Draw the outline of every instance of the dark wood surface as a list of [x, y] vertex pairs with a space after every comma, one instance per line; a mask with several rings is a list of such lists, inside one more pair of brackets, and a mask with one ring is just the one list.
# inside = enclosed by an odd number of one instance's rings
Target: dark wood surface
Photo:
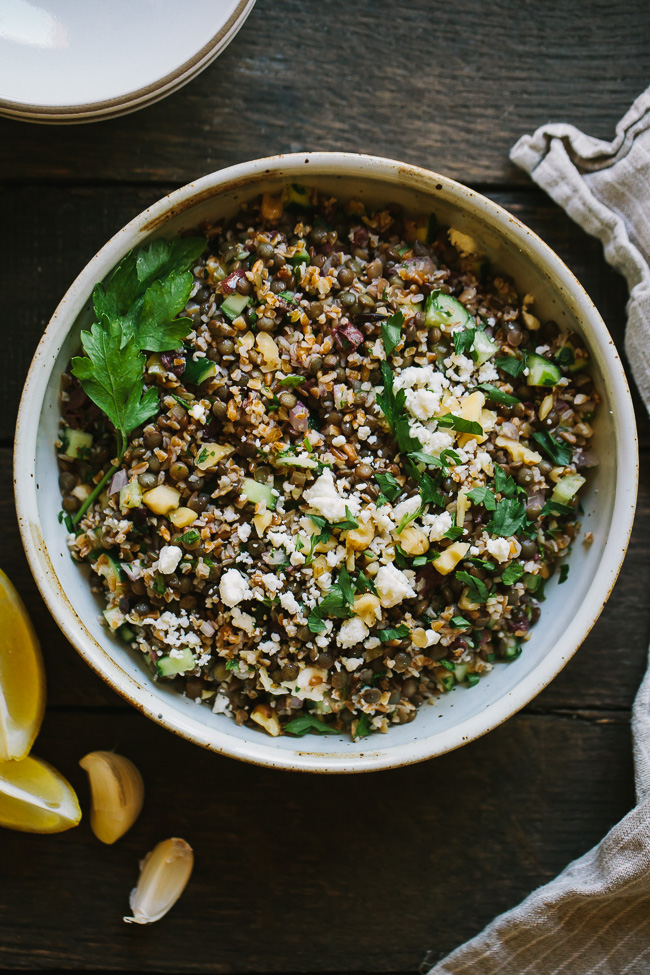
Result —
[[[639, 508], [630, 549], [613, 595], [585, 644], [559, 677], [519, 715], [485, 738], [443, 758], [406, 769], [360, 777], [319, 777], [266, 771], [209, 754], [167, 733], [129, 708], [88, 670], [51, 621], [36, 591], [20, 547], [11, 492], [11, 443], [22, 382], [44, 325], [69, 284], [103, 242], [130, 218], [173, 186], [223, 165], [280, 151], [326, 148], [376, 152], [424, 165], [473, 184], [523, 219], [557, 250], [590, 292], [621, 347], [626, 297], [623, 281], [604, 264], [599, 245], [580, 231], [507, 160], [516, 137], [549, 119], [568, 121], [609, 140], [616, 122], [650, 78], [650, 19], [645, 2], [481, 0], [349, 3], [260, 0], [230, 49], [189, 86], [158, 105], [123, 119], [68, 129], [0, 120], [0, 290], [4, 331], [0, 364], [0, 554], [31, 612], [44, 648], [48, 675], [48, 711], [36, 750], [71, 778], [87, 811], [87, 788], [77, 760], [90, 748], [117, 748], [134, 759], [144, 773], [148, 799], [134, 829], [112, 849], [99, 845], [87, 825], [53, 838], [3, 832], [0, 838], [0, 968], [187, 972], [414, 972], [426, 957], [435, 961], [594, 844], [634, 802], [629, 722], [631, 704], [645, 666], [650, 626], [648, 535], [650, 528], [650, 474], [646, 416], [638, 409], [642, 446]], [[184, 835], [196, 850], [196, 870], [187, 892], [165, 921], [146, 930], [122, 923], [139, 858], [165, 835]]]

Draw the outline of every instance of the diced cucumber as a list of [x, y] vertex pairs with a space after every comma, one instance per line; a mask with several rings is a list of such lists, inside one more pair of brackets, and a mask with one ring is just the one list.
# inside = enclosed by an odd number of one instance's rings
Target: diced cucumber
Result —
[[561, 380], [561, 374], [559, 368], [553, 363], [541, 356], [533, 353], [529, 353], [526, 362], [528, 368], [527, 385], [532, 386], [553, 387]]
[[296, 208], [309, 208], [312, 206], [310, 192], [308, 189], [298, 184], [293, 183], [287, 186], [287, 196], [286, 205], [287, 209]]
[[316, 459], [306, 456], [295, 456], [289, 455], [276, 458], [275, 461], [276, 466], [291, 466], [300, 468], [311, 469], [317, 468], [319, 463]]
[[499, 349], [499, 345], [483, 331], [477, 330], [475, 334], [472, 346], [470, 353], [474, 361], [480, 366], [489, 360]]
[[104, 610], [103, 614], [107, 622], [110, 629], [114, 631], [118, 630], [125, 624], [126, 620], [125, 616], [118, 607], [115, 607]]
[[178, 675], [194, 669], [196, 665], [194, 654], [188, 647], [182, 648], [182, 656], [178, 657], [173, 657], [166, 655], [159, 658], [156, 662], [156, 666], [157, 672], [160, 677], [170, 677]]
[[457, 299], [440, 291], [434, 291], [427, 298], [425, 303], [426, 325], [430, 327], [437, 326], [448, 332], [459, 327], [465, 328], [473, 325], [473, 318]]
[[294, 268], [302, 264], [309, 264], [310, 260], [310, 256], [306, 250], [303, 249], [298, 251], [288, 258], [288, 263], [292, 265]]
[[104, 551], [97, 559], [94, 564], [94, 571], [107, 581], [108, 588], [111, 593], [121, 593], [125, 588], [123, 571], [119, 563], [113, 556]]
[[84, 452], [91, 448], [93, 441], [93, 434], [80, 430], [68, 428], [65, 433], [66, 437], [66, 447], [64, 455], [72, 459], [76, 459], [83, 456]]
[[585, 482], [585, 478], [580, 475], [576, 474], [574, 475], [567, 475], [558, 480], [551, 495], [551, 501], [563, 504], [568, 504], [574, 497]]
[[273, 493], [273, 486], [268, 484], [261, 483], [249, 478], [244, 478], [242, 482], [241, 493], [249, 502], [256, 504], [265, 501], [267, 510], [274, 510], [277, 503], [277, 495]]
[[191, 358], [187, 360], [186, 366], [181, 378], [184, 383], [190, 383], [195, 385], [199, 385], [216, 374], [216, 364], [207, 358], [202, 358], [195, 360]]
[[124, 514], [128, 509], [140, 507], [142, 503], [142, 498], [143, 494], [141, 486], [137, 478], [133, 478], [127, 485], [120, 490], [119, 501], [120, 508]]
[[468, 664], [464, 663], [456, 663], [454, 666], [454, 672], [457, 682], [461, 683], [465, 680], [469, 666]]
[[250, 296], [246, 296], [235, 292], [227, 297], [223, 302], [221, 306], [221, 311], [229, 318], [233, 320], [241, 314], [250, 301]]
[[134, 642], [135, 638], [135, 632], [125, 623], [118, 628], [117, 633], [121, 640], [126, 643], [130, 643]]

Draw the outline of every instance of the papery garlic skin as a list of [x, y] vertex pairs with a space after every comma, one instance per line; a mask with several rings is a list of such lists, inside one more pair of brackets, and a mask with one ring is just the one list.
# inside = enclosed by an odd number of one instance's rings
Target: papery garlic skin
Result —
[[130, 905], [133, 916], [122, 918], [126, 923], [149, 924], [160, 920], [176, 902], [185, 888], [192, 872], [194, 861], [193, 851], [187, 842], [179, 838], [173, 837], [158, 844], [145, 858], [141, 864], [141, 871], [137, 887], [131, 892]]
[[92, 798], [91, 827], [96, 837], [105, 844], [112, 844], [128, 831], [140, 814], [144, 799], [144, 784], [139, 771], [131, 761], [123, 756], [107, 751], [97, 751], [87, 754], [78, 764], [88, 773]]

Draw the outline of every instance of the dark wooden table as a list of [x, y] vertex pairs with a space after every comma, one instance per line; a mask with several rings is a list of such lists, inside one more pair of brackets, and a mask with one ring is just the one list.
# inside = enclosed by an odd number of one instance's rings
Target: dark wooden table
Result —
[[[96, 842], [87, 823], [55, 838], [3, 832], [0, 841], [0, 967], [8, 969], [223, 972], [409, 972], [449, 951], [593, 845], [634, 804], [629, 712], [645, 663], [650, 615], [648, 436], [645, 413], [638, 411], [643, 448], [639, 510], [629, 553], [613, 595], [586, 643], [554, 683], [504, 727], [451, 755], [403, 770], [352, 777], [320, 777], [267, 771], [210, 754], [169, 734], [132, 710], [91, 673], [50, 620], [31, 578], [19, 543], [11, 487], [12, 434], [22, 384], [41, 332], [61, 295], [99, 246], [130, 218], [172, 188], [202, 174], [241, 160], [290, 150], [343, 149], [389, 155], [437, 170], [475, 186], [523, 219], [558, 251], [593, 296], [620, 348], [624, 325], [626, 292], [622, 281], [604, 262], [599, 244], [585, 235], [508, 161], [508, 149], [520, 135], [550, 119], [570, 121], [593, 135], [610, 139], [616, 122], [650, 79], [650, 21], [646, 0], [455, 0], [324, 2], [261, 0], [229, 49], [194, 82], [162, 103], [122, 119], [76, 127], [47, 127], [0, 120], [1, 283], [0, 430], [2, 566], [13, 578], [32, 613], [46, 655], [49, 707], [36, 752], [55, 763], [77, 788], [87, 810], [87, 785], [76, 761], [91, 748], [116, 748], [133, 758], [144, 773], [148, 797], [139, 823], [112, 849]], [[167, 835], [184, 835], [196, 851], [196, 869], [189, 889], [165, 921], [150, 928], [127, 927], [122, 921], [141, 855]]]

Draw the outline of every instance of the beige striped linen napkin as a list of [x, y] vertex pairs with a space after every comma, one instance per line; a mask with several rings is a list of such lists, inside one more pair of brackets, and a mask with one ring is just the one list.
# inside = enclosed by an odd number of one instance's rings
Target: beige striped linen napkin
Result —
[[[483, 932], [433, 967], [428, 975], [650, 975], [650, 668], [635, 699], [632, 721], [637, 806], [592, 850], [568, 866], [555, 880], [532, 893], [523, 903], [495, 919]], [[650, 409], [650, 88], [640, 96], [618, 125], [613, 143], [593, 139], [568, 124], [547, 124], [530, 136], [523, 136], [511, 150], [511, 156], [580, 226], [603, 242], [605, 259], [625, 276], [630, 291], [626, 337], [626, 354], [645, 404]]]

